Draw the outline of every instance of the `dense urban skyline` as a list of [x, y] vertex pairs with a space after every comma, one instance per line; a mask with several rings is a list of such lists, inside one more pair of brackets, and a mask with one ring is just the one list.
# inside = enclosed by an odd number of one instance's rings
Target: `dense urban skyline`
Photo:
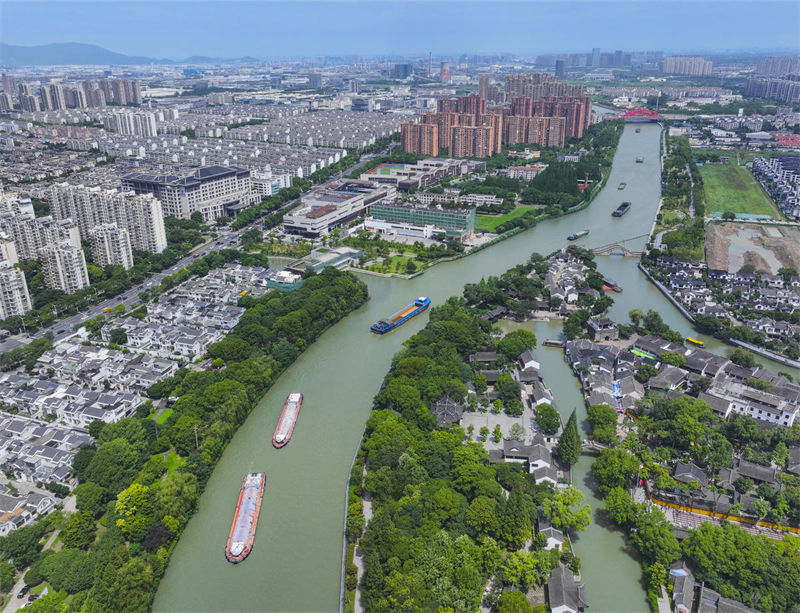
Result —
[[[798, 48], [800, 5], [790, 2], [729, 3], [691, 2], [691, 18], [686, 14], [687, 2], [581, 2], [565, 4], [545, 2], [465, 2], [454, 12], [451, 2], [385, 2], [369, 7], [363, 2], [210, 2], [194, 4], [189, 11], [187, 2], [67, 2], [5, 1], [0, 12], [0, 34], [6, 44], [37, 45], [61, 42], [93, 43], [120, 53], [175, 59], [198, 55], [231, 58], [247, 55], [262, 57], [436, 53], [514, 53], [573, 52], [585, 47], [640, 49], [663, 49], [668, 52], [705, 52], [725, 50]], [[561, 23], [564, 27], [531, 28], [531, 23]], [[218, 27], [227, 21], [236, 21], [236, 28]], [[763, 28], [752, 28], [753, 23], [770, 24]], [[440, 27], [446, 18], [449, 28]], [[338, 30], [343, 36], [330, 35]]]

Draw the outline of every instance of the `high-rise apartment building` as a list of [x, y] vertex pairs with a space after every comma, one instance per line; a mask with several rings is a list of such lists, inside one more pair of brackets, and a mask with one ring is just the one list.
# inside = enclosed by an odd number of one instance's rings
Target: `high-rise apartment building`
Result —
[[134, 264], [130, 238], [128, 231], [123, 228], [118, 228], [116, 224], [103, 224], [93, 228], [91, 232], [93, 254], [95, 263], [102, 268], [111, 265], [119, 265], [126, 269], [132, 268]]
[[403, 79], [407, 78], [413, 74], [413, 68], [412, 64], [408, 63], [403, 63], [401, 64], [395, 64], [393, 68], [393, 77], [397, 79]]
[[565, 76], [565, 60], [561, 59], [556, 60], [555, 67], [555, 77], [561, 78]]
[[51, 216], [36, 218], [29, 215], [16, 215], [12, 213], [3, 213], [0, 217], [0, 233], [14, 241], [16, 252], [19, 259], [26, 260], [38, 259], [39, 250], [49, 243], [65, 241], [77, 248], [81, 246], [79, 229], [70, 219], [56, 220]]
[[703, 76], [712, 74], [712, 62], [700, 57], [671, 57], [663, 60], [663, 72], [667, 74], [674, 74], [694, 76]]
[[361, 93], [361, 79], [351, 79], [349, 82], [349, 92], [359, 94]]
[[101, 79], [98, 83], [98, 87], [103, 93], [106, 104], [110, 103], [114, 100], [111, 83], [108, 79]]
[[44, 279], [47, 286], [53, 289], [60, 290], [68, 294], [72, 294], [79, 290], [89, 286], [88, 274], [84, 254], [80, 247], [75, 247], [68, 241], [50, 243], [39, 250], [39, 259], [42, 265]]
[[763, 98], [771, 99], [786, 103], [793, 104], [800, 102], [800, 75], [789, 75], [784, 79], [775, 78], [767, 79], [749, 78], [745, 88], [745, 92], [752, 95]]
[[13, 263], [7, 260], [0, 260], [0, 321], [13, 316], [20, 316], [31, 310], [32, 306], [24, 273], [19, 268], [14, 268]]
[[36, 96], [24, 94], [20, 94], [19, 98], [20, 102], [20, 107], [22, 111], [27, 112], [37, 112], [40, 110], [40, 106], [38, 98]]
[[92, 107], [95, 108], [105, 107], [107, 102], [103, 90], [99, 89], [93, 89], [90, 93], [87, 99], [87, 104]]
[[782, 57], [779, 56], [775, 57], [763, 58], [758, 61], [755, 72], [756, 75], [782, 77], [789, 74], [796, 73], [800, 73], [800, 57], [794, 56]]
[[113, 97], [114, 102], [122, 107], [128, 103], [128, 98], [126, 94], [125, 81], [117, 79], [112, 82], [111, 86]]
[[13, 101], [10, 94], [6, 93], [2, 93], [0, 96], [0, 111], [7, 111], [13, 109]]
[[3, 91], [8, 94], [14, 96], [17, 92], [17, 86], [16, 79], [13, 75], [8, 75], [4, 73], [2, 76], [2, 81]]
[[18, 86], [18, 92], [20, 96], [23, 95], [32, 95], [32, 91], [30, 85], [27, 83], [19, 83]]
[[151, 112], [135, 113], [124, 111], [118, 111], [112, 115], [104, 118], [104, 126], [108, 129], [112, 129], [118, 134], [123, 135], [146, 136], [157, 136], [157, 127], [155, 114]]
[[556, 76], [552, 74], [538, 73], [531, 74], [527, 73], [506, 75], [505, 82], [506, 99], [510, 100], [516, 97], [524, 96], [536, 100], [550, 96], [584, 96], [584, 88], [580, 85], [559, 82]]
[[51, 186], [49, 193], [51, 212], [55, 218], [61, 220], [72, 219], [76, 224], [81, 238], [88, 241], [92, 239], [92, 231], [99, 226], [113, 224], [118, 228], [126, 231], [132, 249], [154, 253], [161, 253], [167, 246], [166, 234], [161, 203], [151, 193], [135, 194], [131, 191], [119, 192], [115, 190], [62, 183]]
[[54, 109], [53, 104], [51, 93], [47, 86], [42, 85], [39, 92], [41, 101], [41, 111], [49, 111]]
[[566, 121], [566, 135], [581, 138], [586, 127], [590, 126], [592, 102], [588, 96], [566, 97], [549, 97], [542, 99], [534, 100], [524, 96], [519, 97], [512, 99], [510, 110], [510, 116], [529, 117], [535, 116], [544, 117], [563, 117]]
[[493, 134], [494, 130], [491, 126], [455, 126], [451, 128], [450, 152], [450, 156], [458, 158], [465, 157], [488, 157], [495, 153], [494, 147], [495, 139]]
[[404, 151], [436, 157], [438, 154], [439, 141], [438, 128], [438, 124], [427, 124], [405, 123], [401, 125], [401, 142]]
[[86, 108], [88, 106], [85, 92], [79, 88], [74, 89], [65, 90], [65, 95], [67, 99], [68, 106], [79, 109]]
[[507, 146], [518, 144], [536, 144], [547, 147], [549, 146], [564, 147], [566, 120], [561, 117], [541, 117], [535, 116], [523, 117], [509, 116], [504, 118], [504, 139]]
[[482, 99], [486, 100], [490, 100], [489, 93], [490, 79], [488, 75], [483, 75], [479, 77], [479, 95]]
[[160, 201], [164, 215], [188, 220], [193, 212], [198, 211], [202, 213], [206, 221], [213, 221], [217, 218], [230, 215], [234, 216], [257, 201], [259, 196], [251, 190], [250, 174], [248, 170], [236, 167], [209, 166], [198, 169], [190, 175], [182, 177], [174, 175], [158, 175], [137, 172], [125, 176], [122, 181], [123, 190], [132, 190], [137, 194], [151, 193]]
[[593, 48], [591, 55], [591, 67], [600, 67], [600, 48]]
[[62, 86], [58, 84], [52, 84], [49, 88], [51, 101], [53, 110], [63, 110], [67, 108], [66, 100], [64, 95], [64, 91]]

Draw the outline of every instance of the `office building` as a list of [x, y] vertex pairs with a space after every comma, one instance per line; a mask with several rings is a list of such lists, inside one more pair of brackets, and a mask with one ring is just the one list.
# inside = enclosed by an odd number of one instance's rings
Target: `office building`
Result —
[[712, 74], [712, 62], [700, 57], [671, 57], [663, 60], [663, 72], [667, 74], [673, 74], [693, 76], [704, 76]]
[[0, 214], [0, 234], [13, 241], [17, 257], [22, 260], [33, 260], [38, 259], [40, 249], [51, 243], [58, 242], [66, 242], [76, 248], [81, 248], [81, 239], [79, 229], [70, 219], [56, 220], [51, 216], [37, 218], [27, 215], [17, 215], [11, 212]]
[[119, 192], [115, 190], [60, 183], [52, 186], [49, 192], [50, 206], [54, 218], [60, 220], [72, 220], [78, 228], [80, 238], [91, 242], [94, 229], [99, 226], [113, 224], [118, 228], [127, 231], [129, 241], [132, 249], [154, 253], [161, 253], [167, 246], [166, 234], [161, 203], [150, 193], [135, 194], [131, 191]]
[[51, 93], [48, 87], [43, 85], [41, 86], [39, 91], [41, 103], [41, 111], [48, 111], [53, 110], [53, 103]]
[[19, 99], [20, 103], [20, 107], [23, 112], [37, 112], [41, 109], [38, 98], [36, 96], [25, 94], [20, 94]]
[[8, 94], [14, 96], [18, 91], [16, 79], [13, 75], [8, 75], [4, 73], [2, 76], [2, 81], [3, 91]]
[[13, 101], [11, 95], [7, 93], [2, 93], [0, 96], [0, 112], [9, 110], [13, 109]]
[[194, 211], [202, 212], [205, 221], [213, 221], [220, 217], [237, 215], [242, 210], [261, 199], [251, 188], [250, 171], [237, 167], [207, 166], [199, 169], [187, 176], [181, 177], [174, 175], [158, 175], [138, 172], [125, 176], [122, 181], [123, 190], [132, 190], [137, 194], [151, 193], [160, 201], [164, 215], [188, 220]]
[[54, 84], [49, 86], [50, 96], [51, 101], [53, 110], [65, 110], [67, 107], [63, 87], [58, 84]]
[[593, 48], [591, 55], [591, 67], [600, 67], [600, 48]]
[[91, 232], [91, 238], [94, 261], [99, 267], [104, 268], [109, 265], [119, 265], [126, 269], [132, 268], [134, 264], [130, 238], [128, 231], [119, 227], [115, 224], [103, 224], [93, 228]]
[[118, 105], [122, 106], [127, 105], [128, 101], [126, 93], [125, 82], [121, 80], [114, 80], [111, 84], [111, 89], [114, 102]]
[[[382, 164], [371, 170], [360, 175], [359, 180], [377, 184], [392, 185], [399, 191], [409, 192], [413, 190], [420, 190], [436, 185], [444, 178], [458, 176], [472, 172], [479, 167], [485, 167], [485, 163], [478, 163], [461, 160], [434, 157], [425, 159], [413, 164]], [[438, 194], [426, 194], [430, 196], [438, 196]]]
[[361, 94], [361, 79], [351, 79], [349, 82], [349, 89], [350, 93]]
[[314, 73], [307, 76], [307, 84], [309, 88], [318, 89], [322, 87], [322, 75]]
[[32, 306], [24, 273], [19, 269], [14, 267], [11, 261], [5, 260], [0, 260], [0, 321], [10, 317], [23, 315], [32, 309]]
[[434, 156], [438, 155], [439, 140], [438, 135], [438, 125], [434, 124], [426, 124], [406, 123], [401, 125], [401, 142], [404, 151], [425, 155]]
[[365, 229], [381, 234], [393, 234], [424, 238], [433, 238], [443, 233], [447, 239], [463, 240], [474, 232], [476, 216], [476, 208], [460, 209], [445, 209], [423, 205], [403, 204], [387, 202], [379, 202], [373, 205], [370, 217], [365, 222]]
[[410, 77], [413, 73], [413, 68], [412, 64], [408, 63], [403, 63], [401, 64], [395, 64], [393, 70], [393, 77], [397, 79], [404, 79]]
[[39, 257], [42, 267], [45, 284], [52, 289], [60, 290], [68, 294], [72, 294], [79, 290], [89, 286], [88, 274], [84, 254], [80, 246], [75, 247], [68, 241], [49, 243], [39, 250]]
[[287, 232], [310, 238], [319, 238], [327, 235], [333, 230], [368, 214], [371, 205], [381, 200], [393, 198], [396, 193], [396, 187], [389, 185], [348, 179], [315, 189], [302, 198], [301, 206], [287, 213], [284, 219], [284, 226]]
[[290, 188], [292, 185], [292, 175], [288, 173], [274, 174], [269, 167], [263, 171], [251, 170], [251, 184], [254, 191], [261, 197], [270, 197], [278, 194], [281, 189]]
[[560, 59], [556, 60], [555, 67], [555, 77], [561, 78], [565, 76], [565, 61]]
[[794, 73], [800, 73], [800, 57], [793, 56], [787, 57], [775, 57], [763, 58], [758, 61], [755, 71], [755, 75], [764, 76], [782, 77]]

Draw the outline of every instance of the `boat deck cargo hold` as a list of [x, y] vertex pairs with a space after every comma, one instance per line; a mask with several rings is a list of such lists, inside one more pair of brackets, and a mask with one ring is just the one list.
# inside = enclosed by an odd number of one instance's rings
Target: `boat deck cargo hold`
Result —
[[380, 320], [371, 326], [371, 330], [378, 334], [383, 334], [404, 323], [426, 309], [430, 304], [430, 298], [425, 297], [421, 297], [416, 300], [402, 309], [396, 312], [387, 318]]
[[236, 564], [247, 558], [251, 552], [253, 547], [265, 482], [265, 473], [248, 473], [245, 478], [241, 490], [225, 553], [226, 559], [230, 562]]
[[294, 426], [298, 417], [303, 400], [303, 395], [300, 393], [290, 393], [286, 399], [283, 411], [273, 437], [273, 444], [276, 448], [280, 448], [287, 444], [291, 438]]

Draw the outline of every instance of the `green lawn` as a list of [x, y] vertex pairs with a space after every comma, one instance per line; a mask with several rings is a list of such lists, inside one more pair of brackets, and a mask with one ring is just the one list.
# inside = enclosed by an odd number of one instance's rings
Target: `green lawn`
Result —
[[727, 165], [704, 165], [700, 170], [704, 183], [707, 200], [707, 209], [709, 214], [718, 213], [729, 211], [735, 213], [769, 215], [774, 218], [780, 218], [768, 197], [760, 187], [757, 181], [747, 168], [739, 166]]
[[171, 415], [173, 413], [173, 409], [169, 408], [165, 409], [156, 419], [157, 424], [163, 424]]
[[485, 232], [494, 233], [498, 225], [522, 215], [526, 212], [533, 209], [532, 207], [524, 205], [519, 205], [511, 212], [501, 216], [490, 216], [478, 215], [476, 219], [476, 225], [475, 230], [478, 232]]
[[385, 259], [383, 263], [373, 264], [367, 267], [368, 269], [387, 274], [393, 273], [408, 274], [407, 264], [409, 260], [414, 260], [417, 272], [425, 265], [422, 262], [415, 260], [413, 256], [398, 255]]
[[186, 459], [181, 457], [173, 450], [167, 458], [166, 463], [169, 474], [175, 472], [173, 471], [186, 462]]

